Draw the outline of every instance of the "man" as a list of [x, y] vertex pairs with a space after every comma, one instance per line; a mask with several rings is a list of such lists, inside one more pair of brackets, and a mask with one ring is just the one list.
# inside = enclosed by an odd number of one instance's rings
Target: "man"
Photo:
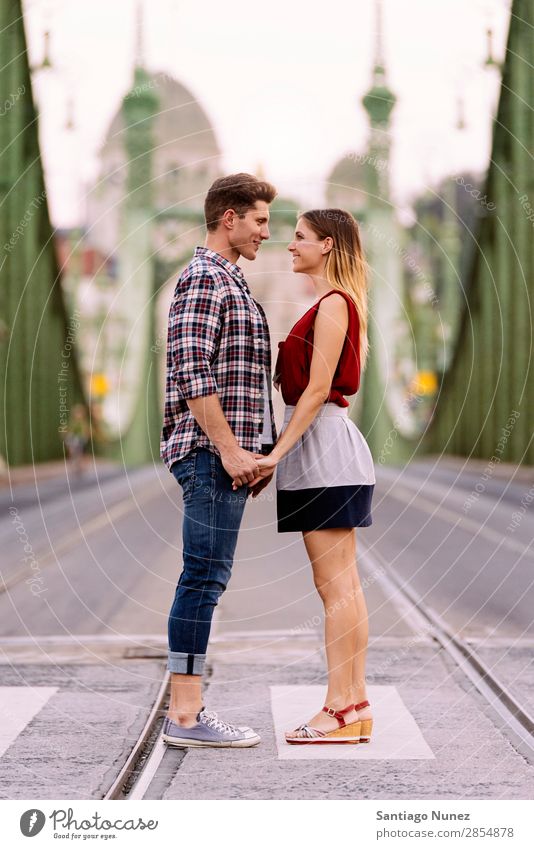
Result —
[[184, 491], [183, 566], [169, 618], [169, 670], [171, 674], [171, 699], [163, 730], [163, 740], [174, 746], [252, 747], [261, 739], [250, 727], [233, 727], [202, 707], [202, 676], [213, 611], [230, 577], [239, 528], [248, 494], [256, 497], [271, 478], [261, 479], [249, 490], [248, 484], [258, 478], [258, 458], [272, 449], [276, 434], [270, 391], [271, 354], [268, 327], [262, 308], [252, 297], [242, 271], [236, 264], [240, 256], [254, 261], [262, 241], [269, 238], [269, 205], [277, 194], [273, 186], [242, 172], [219, 179], [209, 189], [205, 202], [207, 234], [204, 247], [197, 247], [193, 259], [178, 280], [169, 314], [166, 396], [160, 455]]

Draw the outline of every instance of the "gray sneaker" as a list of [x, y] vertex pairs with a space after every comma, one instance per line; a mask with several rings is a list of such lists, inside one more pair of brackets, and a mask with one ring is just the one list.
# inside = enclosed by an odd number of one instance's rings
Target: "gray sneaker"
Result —
[[163, 740], [169, 745], [177, 747], [251, 747], [257, 745], [261, 740], [260, 736], [249, 727], [236, 727], [220, 720], [216, 713], [202, 709], [197, 716], [197, 724], [189, 728], [180, 726], [168, 717], [165, 718], [162, 730]]

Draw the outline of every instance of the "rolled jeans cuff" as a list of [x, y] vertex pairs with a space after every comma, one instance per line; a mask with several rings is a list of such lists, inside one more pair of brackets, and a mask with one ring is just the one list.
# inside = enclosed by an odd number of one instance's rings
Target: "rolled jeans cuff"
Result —
[[182, 652], [173, 651], [169, 651], [168, 656], [168, 663], [167, 668], [169, 672], [174, 673], [192, 675], [203, 675], [206, 654], [190, 654]]

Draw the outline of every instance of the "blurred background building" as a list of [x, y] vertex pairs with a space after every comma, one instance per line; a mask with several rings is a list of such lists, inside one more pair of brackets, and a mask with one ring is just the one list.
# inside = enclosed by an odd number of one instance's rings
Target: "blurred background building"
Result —
[[[22, 20], [5, 9], [0, 40], [14, 61], [3, 77], [2, 97], [7, 105], [16, 91], [24, 109], [8, 108], [0, 124], [4, 144], [2, 198], [3, 272], [8, 282], [2, 313], [5, 431], [1, 452], [12, 465], [59, 455], [62, 449], [54, 375], [61, 373], [62, 351], [73, 315], [77, 321], [66, 374], [69, 405], [82, 401], [98, 427], [98, 450], [135, 463], [157, 460], [167, 313], [177, 274], [204, 238], [202, 207], [207, 187], [225, 170], [222, 147], [207, 111], [189, 89], [167, 71], [148, 68], [144, 45], [146, 23], [137, 3], [131, 78], [99, 148], [97, 173], [87, 190], [82, 220], [75, 226], [51, 228], [45, 198], [11, 245], [33, 199], [46, 190], [38, 152], [37, 116]], [[359, 221], [370, 265], [371, 358], [352, 410], [379, 463], [410, 457], [417, 450], [489, 456], [510, 409], [526, 410], [529, 363], [511, 342], [516, 318], [526, 334], [532, 284], [532, 244], [528, 211], [515, 197], [533, 198], [525, 151], [532, 145], [531, 88], [524, 66], [532, 50], [523, 25], [533, 13], [526, 0], [514, 0], [488, 173], [459, 168], [413, 196], [410, 204], [399, 205], [392, 188], [395, 148], [395, 115], [400, 103], [385, 47], [383, 3], [374, 0], [372, 25], [365, 37], [373, 45], [368, 87], [357, 96], [367, 120], [367, 139], [334, 162], [313, 204], [348, 208]], [[289, 272], [286, 251], [303, 198], [283, 187], [272, 208], [272, 236], [255, 263], [242, 262], [253, 292], [268, 310], [274, 348], [314, 295], [308, 283]], [[506, 445], [506, 457], [517, 462], [533, 462], [526, 414]], [[44, 431], [34, 439], [31, 422], [39, 393], [47, 397]], [[464, 101], [459, 95], [451, 137], [456, 145], [466, 126]], [[485, 65], [488, 74], [501, 74], [488, 29]], [[42, 64], [32, 70], [34, 79], [51, 66], [49, 35], [45, 33]], [[49, 363], [46, 375], [36, 377], [35, 359]], [[66, 117], [68, 130], [74, 122], [69, 106]], [[39, 286], [39, 298], [31, 295], [32, 286]]]

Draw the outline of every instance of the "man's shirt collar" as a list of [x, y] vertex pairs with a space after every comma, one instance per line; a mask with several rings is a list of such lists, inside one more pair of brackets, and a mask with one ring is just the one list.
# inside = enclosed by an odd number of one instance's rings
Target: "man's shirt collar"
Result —
[[222, 255], [203, 246], [199, 246], [195, 248], [195, 257], [199, 257], [207, 259], [219, 265], [223, 268], [238, 282], [242, 284], [249, 290], [248, 284], [246, 282], [242, 269], [237, 265], [231, 262], [224, 257]]

